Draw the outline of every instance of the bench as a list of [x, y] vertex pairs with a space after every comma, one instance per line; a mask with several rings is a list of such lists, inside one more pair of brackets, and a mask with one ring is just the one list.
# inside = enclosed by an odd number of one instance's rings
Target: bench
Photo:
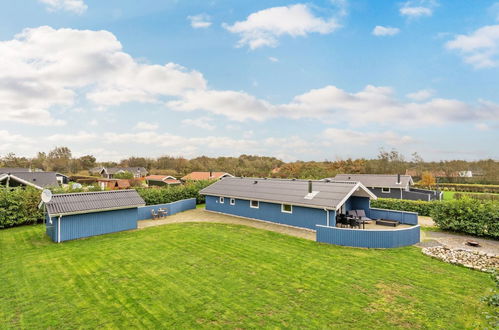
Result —
[[399, 225], [400, 223], [399, 221], [393, 220], [389, 220], [379, 219], [381, 220], [376, 220], [376, 225], [389, 226], [395, 227]]

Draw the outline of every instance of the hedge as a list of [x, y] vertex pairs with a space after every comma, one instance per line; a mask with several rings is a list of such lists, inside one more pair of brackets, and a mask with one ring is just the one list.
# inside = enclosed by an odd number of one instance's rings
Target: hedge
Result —
[[499, 240], [499, 203], [491, 201], [477, 201], [467, 197], [462, 199], [436, 203], [431, 213], [433, 220], [441, 229], [494, 238]]
[[200, 195], [199, 196], [199, 191], [205, 187], [213, 183], [215, 181], [209, 180], [204, 181], [190, 182], [184, 185], [167, 187], [162, 187], [138, 188], [136, 189], [141, 197], [146, 201], [146, 205], [152, 205], [170, 203], [179, 200], [191, 198], [196, 198], [197, 204], [201, 204], [205, 202], [205, 197]]
[[440, 201], [430, 201], [432, 202], [424, 201], [418, 201], [395, 199], [380, 198], [376, 200], [371, 200], [371, 207], [376, 208], [397, 210], [413, 212], [417, 212], [420, 216], [429, 216], [432, 210], [436, 204], [441, 203]]
[[0, 228], [6, 228], [20, 225], [33, 224], [43, 220], [43, 210], [37, 209], [40, 202], [40, 191], [33, 188], [19, 189], [8, 189], [2, 188], [0, 191]]
[[454, 199], [460, 199], [468, 197], [473, 199], [480, 200], [486, 200], [499, 201], [499, 194], [479, 193], [465, 193], [455, 192], [453, 196]]
[[[494, 185], [472, 184], [468, 184], [448, 183], [439, 183], [438, 185], [439, 189], [444, 190], [455, 191], [468, 192], [491, 193], [499, 193], [499, 185]], [[416, 184], [415, 187], [423, 187], [422, 185]], [[431, 187], [434, 189], [437, 187]]]

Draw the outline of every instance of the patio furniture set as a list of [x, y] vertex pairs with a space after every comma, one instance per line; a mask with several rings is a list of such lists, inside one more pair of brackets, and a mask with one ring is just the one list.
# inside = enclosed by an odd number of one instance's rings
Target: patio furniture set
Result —
[[342, 228], [355, 228], [364, 229], [366, 224], [370, 224], [374, 222], [376, 225], [396, 227], [401, 223], [395, 220], [377, 219], [372, 219], [366, 216], [365, 211], [361, 209], [358, 210], [351, 210], [347, 211], [347, 214], [339, 214], [337, 220], [337, 225]]
[[162, 208], [159, 208], [157, 212], [154, 211], [154, 209], [151, 209], [151, 215], [153, 220], [155, 219], [159, 219], [167, 216], [168, 214], [167, 210]]

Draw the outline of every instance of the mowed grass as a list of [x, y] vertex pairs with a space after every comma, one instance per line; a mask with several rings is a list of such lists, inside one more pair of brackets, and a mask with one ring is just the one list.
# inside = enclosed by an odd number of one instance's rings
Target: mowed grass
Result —
[[312, 328], [479, 328], [485, 324], [483, 313], [488, 309], [479, 300], [493, 284], [486, 274], [447, 264], [425, 256], [415, 247], [385, 250], [368, 250], [333, 246], [242, 226], [204, 223], [183, 223], [107, 235], [57, 244], [48, 240], [41, 225], [0, 230], [0, 328], [193, 328], [200, 327], [245, 328], [268, 327]]

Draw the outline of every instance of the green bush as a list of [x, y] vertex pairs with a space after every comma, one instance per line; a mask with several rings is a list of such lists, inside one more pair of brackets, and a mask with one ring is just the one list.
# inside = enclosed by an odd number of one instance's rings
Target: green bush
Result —
[[167, 187], [162, 187], [138, 188], [136, 189], [141, 197], [144, 199], [147, 205], [152, 205], [168, 203], [184, 199], [192, 198], [196, 198], [197, 204], [201, 204], [205, 202], [205, 197], [200, 195], [199, 196], [199, 191], [205, 187], [215, 182], [211, 180], [204, 181], [190, 182], [184, 185]]
[[43, 211], [37, 208], [40, 202], [40, 191], [33, 188], [19, 189], [0, 189], [0, 228], [6, 228], [20, 225], [33, 224], [43, 220]]
[[[488, 193], [499, 193], [499, 185], [493, 185], [473, 184], [469, 184], [447, 183], [439, 183], [438, 186], [439, 190], [458, 191], [465, 192]], [[416, 183], [415, 187], [423, 187]], [[436, 187], [432, 187], [430, 188], [435, 189]]]
[[474, 199], [481, 200], [486, 200], [499, 201], [499, 194], [479, 193], [467, 193], [455, 192], [453, 196], [454, 199], [461, 199], [467, 197]]
[[430, 215], [435, 223], [442, 229], [470, 234], [480, 236], [484, 236], [499, 239], [499, 204], [491, 201], [479, 201], [468, 198], [463, 198], [459, 200], [454, 200], [436, 203]]
[[395, 199], [379, 198], [376, 200], [371, 200], [371, 207], [376, 208], [397, 210], [413, 212], [417, 212], [420, 216], [429, 216], [432, 210], [436, 204], [441, 203], [440, 201], [434, 201], [430, 202], [424, 201], [418, 201]]

